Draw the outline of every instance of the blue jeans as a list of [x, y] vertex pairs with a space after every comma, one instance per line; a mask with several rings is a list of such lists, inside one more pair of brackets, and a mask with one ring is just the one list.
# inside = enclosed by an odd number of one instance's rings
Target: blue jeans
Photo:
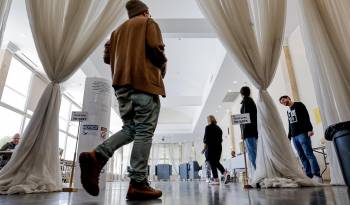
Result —
[[109, 138], [97, 147], [95, 150], [107, 159], [113, 156], [114, 151], [123, 146], [133, 141], [134, 142], [131, 154], [130, 162], [129, 177], [136, 182], [141, 182], [147, 179], [148, 163], [150, 151], [152, 143], [152, 138], [157, 125], [160, 108], [159, 96], [145, 93], [133, 89], [131, 88], [123, 87], [116, 90], [116, 94], [119, 105], [120, 117], [122, 118], [123, 124], [122, 130], [116, 133]]
[[304, 168], [304, 170], [307, 176], [311, 178], [314, 176], [316, 176], [320, 177], [320, 169], [316, 158], [313, 152], [311, 141], [310, 137], [305, 133], [296, 136], [292, 138], [294, 146], [299, 156]]
[[257, 138], [253, 137], [249, 137], [244, 140], [246, 148], [247, 148], [248, 156], [248, 157], [252, 164], [255, 170], [256, 168], [256, 160], [257, 144]]

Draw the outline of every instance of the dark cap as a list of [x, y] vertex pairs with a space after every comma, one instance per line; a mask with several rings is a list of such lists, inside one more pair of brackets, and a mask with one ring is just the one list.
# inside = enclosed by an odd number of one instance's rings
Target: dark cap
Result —
[[126, 10], [127, 8], [129, 18], [131, 18], [140, 14], [141, 14], [149, 9], [146, 4], [139, 0], [129, 0], [126, 4]]

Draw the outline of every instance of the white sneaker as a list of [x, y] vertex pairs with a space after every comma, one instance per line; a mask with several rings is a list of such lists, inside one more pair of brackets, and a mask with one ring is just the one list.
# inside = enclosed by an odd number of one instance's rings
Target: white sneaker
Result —
[[312, 180], [317, 183], [320, 184], [324, 183], [323, 182], [323, 179], [322, 178], [317, 176], [313, 176]]
[[213, 181], [209, 182], [209, 185], [220, 185], [219, 181], [214, 179]]
[[209, 183], [210, 181], [210, 179], [206, 179], [206, 182]]
[[224, 184], [228, 184], [229, 180], [230, 180], [230, 176], [229, 172], [226, 171], [224, 174]]

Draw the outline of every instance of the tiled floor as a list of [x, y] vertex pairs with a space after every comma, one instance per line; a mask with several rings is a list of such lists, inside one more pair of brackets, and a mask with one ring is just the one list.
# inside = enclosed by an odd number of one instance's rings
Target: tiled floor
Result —
[[34, 194], [20, 195], [0, 196], [0, 205], [37, 205], [41, 204], [46, 205], [108, 205], [140, 204], [145, 205], [151, 204], [180, 205], [192, 205], [196, 204], [203, 205], [216, 204], [243, 205], [247, 204], [268, 205], [320, 205], [329, 204], [350, 205], [350, 190], [346, 187], [329, 187], [308, 188], [286, 189], [256, 189], [244, 190], [240, 184], [234, 184], [215, 186], [210, 186], [204, 182], [166, 182], [154, 183], [155, 186], [163, 191], [163, 197], [158, 200], [144, 202], [130, 201], [126, 201], [125, 198], [128, 184], [124, 182], [121, 183], [117, 182], [108, 184], [106, 191], [102, 192], [99, 197], [94, 197], [90, 196], [83, 191], [71, 194], [67, 193]]

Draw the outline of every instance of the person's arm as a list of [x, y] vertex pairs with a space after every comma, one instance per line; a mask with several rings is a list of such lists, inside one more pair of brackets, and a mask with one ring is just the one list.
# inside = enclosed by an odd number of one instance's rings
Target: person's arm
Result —
[[288, 138], [290, 141], [291, 139], [291, 129], [289, 124]]
[[204, 147], [201, 153], [204, 154], [207, 149], [208, 149], [208, 145], [206, 144], [204, 144]]
[[223, 142], [222, 135], [223, 133], [220, 127], [219, 128], [220, 132], [219, 133], [219, 140], [221, 144]]
[[209, 135], [208, 137], [209, 132], [208, 134], [209, 129], [208, 131], [208, 126], [205, 128], [205, 132], [203, 140], [204, 146], [204, 147], [202, 151], [203, 155], [204, 153], [207, 149], [208, 147], [208, 141], [209, 137], [208, 139]]
[[[241, 132], [241, 139], [243, 140], [245, 135], [245, 131], [246, 127], [245, 124], [240, 124]], [[246, 101], [243, 100], [241, 104], [241, 108], [240, 113], [242, 114], [246, 113]]]
[[104, 54], [103, 59], [104, 59], [104, 63], [109, 64], [110, 64], [110, 40], [108, 40], [105, 44]]
[[205, 131], [203, 141], [204, 144], [208, 144], [209, 138], [209, 130], [208, 125], [205, 129]]
[[9, 146], [9, 144], [7, 143], [3, 145], [0, 149], [0, 151], [4, 151], [8, 150]]
[[308, 135], [311, 136], [315, 133], [313, 133], [313, 128], [310, 118], [308, 111], [306, 107], [303, 103], [300, 103], [301, 112], [303, 112], [303, 114], [302, 115], [304, 119], [303, 120], [305, 123], [306, 128], [308, 132]]
[[291, 140], [291, 126], [289, 120], [288, 113], [287, 111], [288, 123], [288, 139]]
[[146, 38], [147, 50], [148, 56], [152, 63], [154, 65], [161, 70], [162, 76], [164, 77], [166, 73], [166, 65], [167, 59], [164, 53], [165, 47], [162, 37], [160, 29], [158, 25], [154, 20], [150, 18], [147, 22], [147, 29]]

